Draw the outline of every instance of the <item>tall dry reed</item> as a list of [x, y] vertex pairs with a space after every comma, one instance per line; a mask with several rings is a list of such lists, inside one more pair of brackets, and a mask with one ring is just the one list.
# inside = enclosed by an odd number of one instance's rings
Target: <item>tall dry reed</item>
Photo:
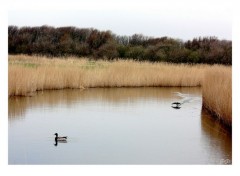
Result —
[[16, 56], [9, 56], [9, 96], [20, 95], [27, 95], [39, 90], [52, 89], [75, 88], [106, 87], [129, 87], [152, 86], [200, 86], [202, 81], [204, 71], [207, 66], [205, 65], [192, 65], [159, 63], [139, 62], [130, 60], [126, 61], [121, 60], [109, 62], [105, 61], [90, 61], [85, 58], [73, 58], [61, 59], [57, 58], [51, 59], [36, 56], [32, 57], [23, 55], [18, 55]]
[[209, 68], [207, 69], [204, 76], [202, 88], [203, 100], [203, 106], [214, 114], [222, 121], [229, 126], [231, 126], [232, 122], [232, 69], [231, 67], [223, 66], [216, 66], [216, 65]]

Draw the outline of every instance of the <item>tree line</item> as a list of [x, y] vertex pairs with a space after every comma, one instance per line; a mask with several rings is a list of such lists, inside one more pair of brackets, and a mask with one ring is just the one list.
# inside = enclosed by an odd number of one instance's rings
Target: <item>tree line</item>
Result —
[[161, 38], [148, 37], [141, 34], [135, 34], [131, 36], [120, 36], [115, 34], [110, 31], [100, 31], [96, 29], [90, 28], [62, 27], [55, 28], [50, 26], [30, 27], [26, 27], [8, 26], [8, 50], [9, 54], [45, 55], [50, 57], [57, 56], [70, 56], [89, 57], [95, 59], [104, 59], [111, 60], [116, 58], [125, 59], [132, 59], [142, 61], [162, 62], [183, 63], [192, 63], [223, 64], [232, 65], [232, 41], [226, 40], [220, 40], [215, 37], [201, 37], [186, 41], [181, 40], [168, 37], [159, 37]]

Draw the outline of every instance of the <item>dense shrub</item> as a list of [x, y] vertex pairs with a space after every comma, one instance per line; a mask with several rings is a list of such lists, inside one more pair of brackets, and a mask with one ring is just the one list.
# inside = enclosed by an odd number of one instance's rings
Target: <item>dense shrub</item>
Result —
[[134, 46], [130, 47], [126, 53], [126, 57], [128, 58], [132, 58], [136, 60], [143, 60], [144, 58], [144, 47], [140, 45], [141, 46]]
[[48, 26], [34, 27], [24, 27], [8, 26], [8, 44], [9, 54], [27, 54], [31, 55], [34, 54], [52, 56], [66, 56], [70, 55], [81, 56], [95, 57], [95, 59], [102, 58], [109, 59], [120, 58], [125, 59], [130, 58], [138, 60], [148, 60], [154, 62], [159, 61], [179, 63], [204, 63], [215, 64], [213, 63], [232, 65], [232, 42], [225, 40], [219, 40], [215, 37], [193, 38], [195, 39], [184, 42], [182, 40], [165, 37], [158, 38], [148, 37], [141, 34], [135, 34], [131, 36], [118, 36], [109, 31], [98, 31], [100, 30], [90, 28], [82, 29], [74, 27], [62, 27], [56, 28]]
[[104, 44], [100, 47], [99, 48], [97, 51], [95, 56], [99, 58], [99, 57], [102, 58], [106, 58], [110, 60], [114, 58], [117, 58], [118, 56], [117, 45], [114, 41], [110, 42], [110, 41]]

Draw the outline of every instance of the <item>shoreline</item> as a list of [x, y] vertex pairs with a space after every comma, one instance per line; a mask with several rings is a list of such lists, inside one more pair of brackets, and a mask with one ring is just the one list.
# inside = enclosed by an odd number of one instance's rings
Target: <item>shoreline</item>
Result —
[[217, 121], [226, 128], [231, 135], [232, 135], [232, 124], [226, 123], [226, 120], [225, 122], [224, 117], [219, 117], [215, 111], [207, 108], [207, 107], [204, 106], [204, 104], [202, 104], [202, 112], [203, 110], [208, 112], [211, 116], [211, 118], [215, 120], [216, 121]]

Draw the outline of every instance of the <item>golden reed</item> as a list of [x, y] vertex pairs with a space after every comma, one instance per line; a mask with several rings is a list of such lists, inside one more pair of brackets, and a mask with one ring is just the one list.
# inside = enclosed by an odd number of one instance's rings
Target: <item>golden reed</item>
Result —
[[211, 66], [213, 67], [209, 68], [205, 71], [205, 75], [203, 81], [202, 89], [203, 101], [203, 107], [207, 109], [211, 112], [228, 126], [232, 126], [232, 69], [229, 65], [229, 67], [225, 66]]
[[106, 87], [129, 87], [152, 86], [200, 86], [203, 76], [203, 71], [206, 66], [202, 65], [190, 66], [192, 65], [159, 63], [140, 62], [128, 60], [121, 60], [109, 62], [105, 61], [89, 61], [88, 59], [84, 58], [79, 59], [75, 58], [60, 59], [58, 58], [50, 59], [42, 57], [33, 57], [21, 55], [16, 56], [9, 56], [9, 96], [21, 95], [23, 96], [39, 90], [52, 89], [75, 88]]
[[75, 89], [97, 87], [130, 87], [165, 86], [186, 86], [190, 87], [195, 86], [202, 86], [203, 92], [203, 106], [215, 114], [227, 124], [231, 124], [232, 103], [231, 84], [231, 67], [216, 65], [212, 66], [208, 65], [199, 65], [177, 64], [161, 63], [139, 62], [131, 60], [116, 60], [111, 62], [102, 60], [98, 61], [92, 61], [86, 58], [79, 58], [69, 57], [64, 59], [62, 58], [55, 58], [51, 59], [44, 57], [35, 56], [17, 55], [15, 56], [9, 55], [9, 76], [8, 83], [9, 87], [8, 96], [28, 96], [39, 90], [45, 90], [71, 88]]

